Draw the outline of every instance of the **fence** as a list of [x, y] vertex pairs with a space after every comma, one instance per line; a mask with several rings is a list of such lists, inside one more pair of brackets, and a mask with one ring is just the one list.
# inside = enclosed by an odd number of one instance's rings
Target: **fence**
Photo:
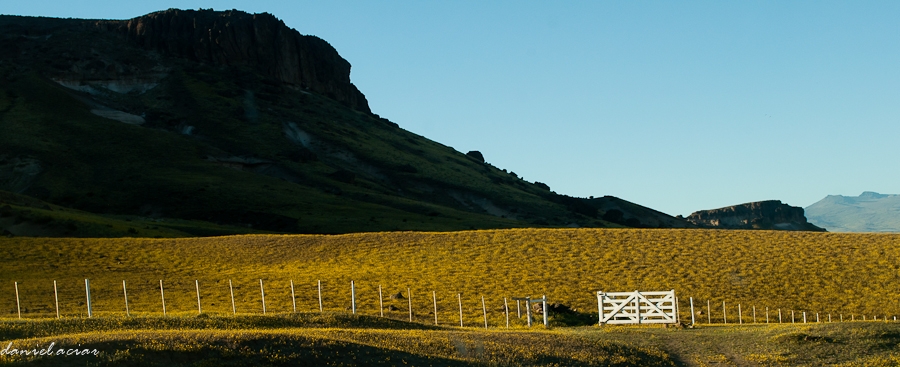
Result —
[[[320, 280], [295, 283], [293, 279], [285, 281], [259, 279], [255, 282], [216, 281], [193, 279], [189, 282], [160, 280], [135, 282], [123, 280], [120, 285], [106, 283], [98, 284], [84, 278], [83, 285], [70, 280], [62, 286], [55, 280], [39, 287], [31, 281], [27, 290], [20, 289], [23, 283], [15, 281], [9, 294], [15, 298], [15, 308], [4, 312], [17, 319], [108, 316], [218, 314], [245, 315], [261, 315], [303, 312], [335, 312], [362, 313], [438, 325], [492, 327], [531, 326], [531, 313], [538, 310], [528, 305], [541, 300], [544, 325], [548, 325], [549, 308], [546, 295], [541, 298], [517, 297], [471, 296], [456, 292], [449, 294], [421, 291], [406, 287], [386, 296], [380, 284], [360, 284], [354, 281], [344, 284], [324, 283]], [[674, 306], [679, 310], [677, 322], [688, 324], [712, 324], [731, 325], [781, 323], [815, 323], [857, 321], [896, 321], [897, 315], [875, 315], [833, 310], [811, 310], [789, 307], [748, 305], [708, 299], [700, 302], [689, 296], [687, 302], [675, 298]], [[592, 313], [602, 319], [603, 314]]]
[[[146, 282], [129, 282], [122, 279], [121, 288], [114, 292], [107, 283], [101, 293], [104, 301], [102, 309], [97, 308], [98, 295], [90, 279], [84, 279], [83, 293], [77, 297], [71, 286], [59, 287], [54, 279], [51, 292], [49, 286], [46, 294], [38, 294], [20, 292], [20, 282], [14, 282], [15, 307], [13, 317], [20, 319], [56, 317], [74, 317], [93, 318], [98, 311], [105, 316], [160, 315], [164, 316], [212, 313], [238, 315], [260, 315], [294, 313], [298, 312], [298, 300], [303, 301], [300, 305], [300, 312], [347, 312], [355, 314], [361, 311], [361, 306], [368, 306], [369, 314], [398, 319], [421, 322], [452, 325], [468, 326], [483, 325], [484, 329], [492, 326], [531, 326], [531, 309], [527, 310], [528, 319], [523, 320], [521, 303], [516, 302], [517, 314], [510, 316], [509, 297], [496, 297], [492, 301], [500, 307], [489, 310], [488, 303], [491, 299], [484, 296], [468, 297], [459, 292], [452, 294], [453, 303], [440, 298], [438, 292], [432, 291], [430, 297], [419, 296], [409, 287], [385, 298], [381, 285], [364, 301], [355, 281], [350, 281], [346, 289], [349, 300], [341, 296], [340, 286], [336, 284], [327, 289], [321, 280], [317, 280], [311, 286], [301, 287], [302, 292], [298, 294], [293, 278], [287, 281], [287, 289], [280, 289], [284, 282], [274, 288], [269, 281], [258, 279], [258, 289], [253, 292], [246, 282], [237, 285], [232, 279], [208, 285], [198, 279], [188, 282], [172, 282], [161, 279], [153, 282], [154, 287], [148, 287]], [[278, 308], [273, 310], [271, 299], [273, 288], [279, 291], [289, 291], [289, 303], [284, 302], [286, 297], [279, 297]], [[544, 314], [544, 325], [548, 326], [546, 296], [540, 299], [520, 298], [544, 302], [539, 312]], [[140, 308], [134, 306], [136, 297], [140, 297]], [[427, 301], [429, 307], [423, 310], [422, 301]], [[478, 324], [472, 319], [477, 311]], [[223, 296], [227, 307], [223, 313]], [[110, 302], [111, 298], [119, 298], [118, 302]], [[370, 283], [367, 291], [375, 290]], [[155, 302], [148, 301], [153, 297], [157, 298]], [[75, 301], [71, 298], [79, 298], [84, 301]], [[254, 297], [256, 302], [247, 302]], [[310, 296], [316, 298], [309, 303]], [[377, 300], [373, 301], [376, 292]]]

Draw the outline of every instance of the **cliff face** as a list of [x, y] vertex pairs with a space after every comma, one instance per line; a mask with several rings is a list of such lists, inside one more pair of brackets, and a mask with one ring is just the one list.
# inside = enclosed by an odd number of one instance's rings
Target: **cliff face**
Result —
[[770, 200], [743, 204], [716, 209], [699, 211], [693, 213], [685, 219], [701, 227], [729, 229], [761, 229], [784, 230], [819, 231], [826, 230], [809, 223], [805, 217], [803, 208], [790, 206], [777, 200]]
[[366, 98], [350, 81], [350, 63], [341, 57], [331, 45], [318, 37], [302, 35], [269, 13], [251, 14], [240, 11], [184, 10], [171, 9], [127, 20], [115, 21], [97, 21], [97, 27], [107, 31], [114, 32], [145, 49], [204, 63], [217, 65], [250, 67], [282, 83], [308, 89], [333, 99], [353, 109], [370, 113]]

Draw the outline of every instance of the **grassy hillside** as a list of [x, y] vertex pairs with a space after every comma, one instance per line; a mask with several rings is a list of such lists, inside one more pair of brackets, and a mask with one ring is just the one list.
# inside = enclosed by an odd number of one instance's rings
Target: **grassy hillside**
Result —
[[[649, 217], [628, 202], [596, 202], [557, 194], [542, 184], [529, 182], [484, 161], [480, 155], [469, 155], [405, 130], [377, 115], [355, 110], [324, 95], [276, 80], [254, 67], [195, 62], [181, 57], [145, 50], [134, 43], [96, 27], [93, 21], [0, 16], [0, 47], [11, 51], [0, 54], [0, 123], [0, 192], [19, 194], [65, 208], [115, 219], [119, 216], [155, 219], [177, 219], [197, 226], [178, 229], [192, 235], [227, 234], [244, 227], [246, 233], [336, 233], [411, 230], [438, 231], [539, 226], [622, 227], [603, 218], [607, 207], [625, 212], [615, 218], [642, 226], [684, 226], [684, 222], [657, 212]], [[121, 230], [107, 233], [47, 230], [43, 236], [121, 236]], [[168, 236], [175, 232], [145, 231], [137, 227], [139, 237]], [[3, 229], [14, 235], [32, 235], [6, 225]], [[78, 228], [79, 218], [70, 218]]]
[[[725, 300], [730, 322], [737, 321], [737, 303], [741, 303], [746, 322], [754, 306], [761, 321], [765, 307], [782, 310], [786, 321], [789, 310], [827, 317], [899, 316], [897, 283], [900, 266], [900, 236], [887, 234], [847, 234], [763, 231], [597, 229], [514, 229], [439, 233], [410, 232], [280, 236], [268, 235], [178, 239], [0, 239], [0, 257], [18, 260], [0, 265], [0, 284], [5, 284], [0, 309], [7, 317], [16, 314], [12, 284], [17, 281], [28, 317], [53, 315], [52, 280], [58, 280], [62, 314], [84, 315], [84, 278], [91, 278], [94, 311], [100, 314], [123, 314], [122, 279], [127, 281], [131, 311], [137, 314], [160, 314], [159, 279], [164, 281], [168, 313], [189, 315], [197, 312], [195, 280], [199, 280], [204, 313], [231, 314], [228, 281], [233, 282], [238, 314], [262, 313], [259, 280], [264, 280], [268, 312], [279, 313], [292, 311], [289, 281], [294, 281], [298, 311], [318, 310], [317, 280], [322, 280], [325, 310], [344, 311], [350, 307], [350, 280], [355, 282], [359, 312], [370, 315], [379, 313], [378, 286], [382, 285], [385, 308], [394, 307], [389, 316], [407, 318], [407, 288], [411, 288], [415, 320], [433, 323], [432, 290], [437, 298], [440, 323], [458, 323], [457, 294], [462, 294], [465, 325], [483, 323], [480, 296], [485, 297], [490, 325], [503, 324], [503, 298], [547, 295], [551, 300], [575, 309], [589, 320], [596, 314], [596, 291], [675, 290], [681, 301], [682, 319], [687, 320], [687, 299], [692, 296], [701, 312], [707, 299], [714, 305], [713, 322], [721, 322], [721, 303]], [[399, 292], [404, 298], [388, 299]]]

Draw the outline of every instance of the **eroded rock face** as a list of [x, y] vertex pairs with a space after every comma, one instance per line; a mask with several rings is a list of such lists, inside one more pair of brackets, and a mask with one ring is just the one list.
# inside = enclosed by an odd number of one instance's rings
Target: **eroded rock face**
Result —
[[329, 97], [359, 111], [371, 113], [365, 97], [350, 81], [350, 63], [341, 57], [331, 45], [318, 37], [302, 35], [269, 13], [253, 14], [235, 10], [226, 11], [170, 9], [127, 20], [115, 21], [97, 21], [96, 25], [102, 29], [116, 33], [146, 49], [205, 63], [217, 65], [251, 67], [280, 82], [314, 91]]
[[748, 203], [716, 209], [697, 211], [688, 216], [686, 220], [701, 227], [729, 229], [760, 229], [783, 230], [819, 231], [826, 231], [808, 222], [804, 214], [804, 208], [795, 207], [785, 204], [778, 200], [765, 201]]

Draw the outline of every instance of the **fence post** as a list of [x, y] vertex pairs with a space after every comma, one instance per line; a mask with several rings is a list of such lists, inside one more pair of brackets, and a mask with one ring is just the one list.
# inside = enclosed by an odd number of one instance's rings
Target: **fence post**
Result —
[[693, 299], [694, 298], [690, 297], [689, 298], [691, 313], [691, 326], [694, 326], [695, 324], [695, 313]]
[[739, 324], [742, 324], [742, 316], [741, 305], [739, 302], [738, 306], [739, 318]]
[[766, 324], [770, 323], [769, 322], [769, 309], [767, 305], [765, 312], [766, 318]]
[[712, 324], [711, 319], [711, 315], [712, 311], [710, 301], [709, 299], [707, 302], [707, 310], [708, 320], [708, 324]]
[[723, 301], [723, 321], [727, 326], [727, 317], [726, 310], [725, 301]]
[[199, 287], [199, 281], [195, 279], [195, 285], [197, 298], [198, 308], [198, 314], [202, 314], [202, 310], [200, 294]]
[[779, 324], [782, 323], [782, 313], [779, 307], [778, 312], [778, 316]]
[[127, 293], [126, 282], [127, 281], [123, 280], [123, 291], [125, 304], [126, 310], [126, 316], [130, 317], [130, 312], [128, 302]]
[[603, 295], [600, 290], [597, 292], [598, 312], [598, 325], [601, 326], [603, 325], [603, 306], [602, 299]]
[[508, 298], [504, 297], [504, 306], [506, 321], [506, 327], [508, 330], [509, 326], [509, 311], [507, 299]]
[[379, 296], [379, 300], [380, 316], [383, 317], [384, 317], [383, 308], [383, 302], [382, 287], [380, 284], [378, 288]]
[[756, 320], [756, 315], [755, 306], [756, 305], [752, 306], [753, 319], [753, 323], [755, 324], [757, 323]]
[[546, 295], [542, 295], [543, 300], [543, 304], [542, 308], [543, 314], [544, 324], [545, 328], [549, 326], [548, 323], [548, 317], [549, 311], [547, 299]]
[[236, 307], [234, 299], [233, 288], [232, 281], [233, 280], [229, 279], [229, 286], [231, 302], [232, 303], [233, 315], [236, 315]]
[[296, 302], [294, 286], [292, 278], [290, 281], [291, 292], [292, 300], [292, 312], [295, 313], [296, 313]]
[[[483, 309], [483, 313], [485, 329], [488, 329], [488, 324], [486, 314], [486, 309], [484, 297], [483, 295], [481, 298]], [[545, 313], [546, 315], [546, 312]]]
[[57, 284], [56, 280], [53, 281], [54, 289], [54, 295], [55, 299], [56, 311], [57, 319], [60, 319], [59, 305], [58, 301], [58, 297]]
[[529, 328], [532, 326], [532, 321], [531, 312], [532, 306], [531, 302], [530, 297], [526, 297], [526, 312], [527, 324]]
[[160, 287], [162, 303], [162, 307], [164, 315], [164, 317], [167, 315], [166, 310], [164, 292], [163, 281], [161, 280], [158, 282], [160, 283]]
[[261, 291], [262, 309], [264, 316], [266, 313], [265, 296], [264, 291], [263, 280], [261, 279], [259, 279], [260, 287]]
[[319, 303], [320, 313], [323, 312], [322, 290], [321, 284], [321, 280], [319, 280], [317, 281], [318, 287], [318, 297]]
[[517, 318], [521, 319], [522, 314], [521, 316], [520, 300], [516, 300], [517, 306]]
[[435, 325], [438, 325], [438, 314], [436, 300], [436, 293], [437, 292], [433, 291], [433, 299], [434, 311], [434, 315]]
[[92, 316], [92, 309], [90, 291], [89, 279], [85, 279], [85, 285], [86, 293], [87, 305], [86, 303], [88, 313], [88, 317], [91, 318]]
[[806, 322], [807, 324], [806, 311], [803, 311], [802, 316], [803, 314], [803, 321], [804, 325]]
[[356, 315], [356, 309], [355, 290], [355, 285], [353, 280], [351, 280], [351, 304], [352, 314]]
[[18, 313], [18, 318], [21, 319], [21, 311], [19, 294], [17, 282], [14, 282], [16, 298], [16, 301]]
[[408, 298], [407, 296], [408, 301], [409, 319], [410, 322], [413, 322], [413, 312], [411, 302], [411, 290], [409, 287], [407, 290]]
[[458, 293], [459, 314], [460, 326], [460, 327], [464, 327], [463, 324], [463, 313], [461, 301], [461, 293]]

